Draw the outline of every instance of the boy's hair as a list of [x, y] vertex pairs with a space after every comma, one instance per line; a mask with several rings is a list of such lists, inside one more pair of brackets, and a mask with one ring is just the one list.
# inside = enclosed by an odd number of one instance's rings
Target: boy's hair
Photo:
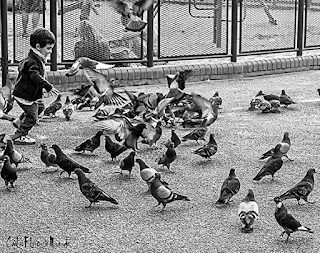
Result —
[[36, 44], [39, 43], [40, 47], [42, 48], [46, 46], [48, 44], [55, 44], [56, 38], [55, 40], [55, 36], [52, 32], [45, 28], [37, 28], [30, 36], [30, 43], [31, 47], [36, 48]]

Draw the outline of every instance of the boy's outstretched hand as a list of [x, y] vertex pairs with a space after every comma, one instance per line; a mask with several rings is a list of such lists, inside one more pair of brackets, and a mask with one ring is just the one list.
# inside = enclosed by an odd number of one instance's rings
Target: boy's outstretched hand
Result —
[[48, 97], [52, 96], [57, 95], [61, 92], [60, 91], [53, 87], [50, 91], [50, 92], [47, 93]]

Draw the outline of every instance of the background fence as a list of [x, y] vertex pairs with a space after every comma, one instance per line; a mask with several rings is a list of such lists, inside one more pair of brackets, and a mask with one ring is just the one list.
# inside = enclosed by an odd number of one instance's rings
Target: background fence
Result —
[[[225, 57], [231, 57], [231, 61], [236, 61], [237, 56], [288, 51], [296, 51], [300, 56], [303, 50], [320, 49], [320, 0], [306, 1], [302, 0], [283, 1], [279, 0], [159, 0], [154, 5], [154, 9], [144, 13], [144, 19], [154, 21], [140, 33], [125, 31], [120, 14], [113, 9], [109, 1], [94, 0], [90, 9], [90, 13], [86, 19], [81, 18], [82, 0], [55, 0], [47, 1], [43, 0], [43, 11], [40, 15], [38, 26], [44, 26], [54, 31], [57, 37], [57, 44], [51, 58], [51, 69], [56, 70], [57, 64], [70, 64], [80, 55], [86, 55], [99, 61], [124, 65], [131, 63], [152, 65], [154, 61], [161, 61]], [[27, 28], [27, 37], [23, 33], [23, 16], [19, 0], [10, 0], [7, 4], [6, 0], [1, 0], [1, 65], [4, 73], [8, 65], [15, 65], [26, 56], [29, 50], [29, 36], [33, 29], [31, 14]], [[93, 49], [89, 53], [83, 45], [89, 46]], [[127, 0], [129, 6], [133, 3]], [[94, 40], [84, 40], [90, 37]], [[6, 11], [9, 3], [10, 9]]]

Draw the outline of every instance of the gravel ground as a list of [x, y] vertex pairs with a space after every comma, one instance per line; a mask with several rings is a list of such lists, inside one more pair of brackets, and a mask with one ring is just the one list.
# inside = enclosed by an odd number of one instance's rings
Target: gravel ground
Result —
[[[318, 83], [319, 71], [304, 72], [230, 80], [209, 81], [187, 84], [186, 92], [196, 91], [208, 98], [218, 91], [223, 99], [222, 109], [216, 122], [210, 126], [207, 135], [214, 132], [219, 148], [211, 162], [191, 153], [200, 145], [193, 142], [187, 142], [177, 148], [178, 158], [173, 164], [174, 174], [165, 174], [164, 178], [175, 192], [188, 196], [191, 202], [175, 202], [168, 204], [166, 210], [161, 212], [155, 199], [150, 195], [145, 194], [146, 185], [139, 176], [139, 167], [135, 166], [132, 180], [113, 172], [118, 171], [118, 161], [129, 153], [120, 156], [115, 162], [111, 162], [110, 155], [104, 150], [104, 140], [97, 152], [97, 156], [76, 154], [73, 148], [87, 138], [95, 134], [96, 130], [91, 127], [93, 120], [91, 111], [76, 111], [70, 122], [66, 122], [62, 116], [62, 112], [58, 112], [57, 118], [43, 121], [29, 133], [40, 141], [51, 145], [56, 143], [71, 157], [93, 170], [89, 177], [112, 196], [120, 202], [119, 207], [105, 202], [95, 205], [90, 209], [84, 208], [89, 202], [81, 195], [75, 174], [70, 179], [56, 171], [44, 173], [44, 166], [40, 160], [40, 146], [16, 146], [17, 150], [30, 158], [32, 162], [19, 165], [15, 192], [7, 192], [1, 179], [0, 186], [0, 194], [2, 201], [0, 208], [1, 217], [0, 252], [215, 252], [319, 252], [320, 246], [319, 232], [320, 228], [320, 214], [318, 174], [315, 174], [315, 188], [309, 197], [316, 203], [299, 206], [295, 200], [286, 200], [285, 204], [290, 212], [303, 224], [313, 229], [315, 234], [293, 233], [287, 244], [280, 236], [282, 229], [276, 222], [274, 215], [275, 205], [273, 198], [301, 180], [308, 169], [313, 168], [319, 171], [319, 138], [320, 130]], [[294, 161], [285, 161], [280, 171], [276, 173], [274, 183], [267, 177], [256, 183], [252, 179], [264, 163], [258, 160], [259, 156], [280, 141], [285, 131], [290, 133], [292, 148], [288, 154]], [[260, 90], [270, 93], [280, 94], [282, 88], [299, 103], [286, 109], [281, 107], [281, 114], [263, 114], [257, 111], [247, 111], [250, 99]], [[241, 233], [237, 210], [238, 206], [251, 186], [254, 190], [260, 210], [260, 218], [251, 234]], [[241, 183], [240, 190], [229, 206], [218, 208], [214, 204], [219, 195], [221, 184], [233, 167]], [[162, 144], [169, 136], [170, 129], [164, 127], [164, 134], [160, 140], [159, 149], [152, 149], [142, 144], [137, 156], [144, 159], [147, 164], [161, 170], [154, 160], [165, 150]], [[158, 91], [166, 92], [167, 86], [131, 86], [129, 90], [152, 92]], [[0, 132], [11, 134], [14, 130], [9, 122], [1, 121]], [[189, 130], [178, 127], [177, 132], [179, 136], [186, 134]], [[11, 114], [16, 116], [21, 112], [16, 104]], [[45, 100], [46, 104], [50, 104], [51, 100]], [[50, 237], [54, 245], [49, 245]]]

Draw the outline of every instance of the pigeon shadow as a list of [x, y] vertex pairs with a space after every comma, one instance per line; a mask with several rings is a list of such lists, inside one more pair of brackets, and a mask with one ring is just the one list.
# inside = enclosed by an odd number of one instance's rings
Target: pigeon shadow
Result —
[[99, 203], [94, 203], [90, 206], [92, 207], [85, 206], [79, 210], [82, 212], [90, 213], [91, 212], [98, 212], [111, 211], [115, 211], [119, 210], [119, 206], [117, 205], [111, 205], [113, 206], [106, 204], [108, 205], [105, 205], [102, 203], [106, 201], [102, 201]]

